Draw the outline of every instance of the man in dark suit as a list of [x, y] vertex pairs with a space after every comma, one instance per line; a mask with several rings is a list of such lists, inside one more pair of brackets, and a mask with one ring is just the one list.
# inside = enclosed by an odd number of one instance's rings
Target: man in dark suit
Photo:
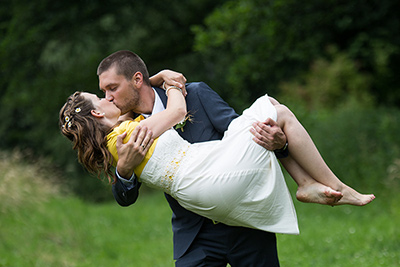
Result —
[[[174, 257], [177, 266], [225, 266], [228, 262], [232, 267], [239, 266], [279, 266], [275, 234], [243, 227], [234, 227], [215, 222], [191, 212], [180, 206], [177, 201], [167, 194], [164, 194], [173, 212], [172, 223], [174, 238]], [[135, 54], [129, 51], [119, 51], [106, 58], [100, 63], [98, 71], [100, 87], [105, 93], [106, 99], [113, 102], [124, 113], [132, 111], [147, 116], [160, 111], [165, 107], [167, 98], [163, 89], [150, 87], [148, 71], [143, 61]], [[187, 109], [192, 116], [192, 121], [187, 123], [179, 133], [182, 137], [191, 143], [221, 139], [230, 122], [239, 115], [210, 88], [204, 83], [187, 83], [186, 88], [187, 94], [186, 98]], [[113, 193], [116, 200], [120, 205], [125, 206], [131, 205], [137, 200], [140, 184], [133, 174], [133, 169], [141, 161], [149, 146], [151, 135], [145, 128], [131, 136], [130, 140], [126, 145], [119, 141], [118, 149], [119, 159], [117, 167], [117, 182], [113, 186]], [[258, 131], [261, 135], [257, 137], [259, 144], [271, 140], [263, 145], [271, 150], [285, 148], [286, 138], [282, 131], [273, 121], [259, 123]]]

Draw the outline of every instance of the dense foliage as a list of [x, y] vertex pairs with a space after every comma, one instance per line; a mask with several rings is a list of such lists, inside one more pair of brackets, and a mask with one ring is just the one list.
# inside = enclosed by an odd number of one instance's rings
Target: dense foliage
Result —
[[400, 80], [398, 75], [400, 63], [400, 22], [398, 14], [400, 2], [393, 0], [352, 1], [330, 0], [323, 1], [313, 0], [305, 2], [290, 0], [265, 1], [255, 0], [226, 1], [222, 0], [154, 1], [88, 0], [55, 1], [43, 0], [33, 1], [17, 0], [0, 2], [0, 111], [3, 116], [0, 126], [0, 149], [22, 148], [32, 150], [34, 155], [46, 155], [57, 165], [62, 166], [67, 176], [77, 182], [82, 169], [78, 165], [70, 145], [59, 133], [57, 122], [59, 110], [67, 96], [79, 89], [99, 93], [96, 68], [101, 59], [116, 50], [127, 49], [137, 52], [146, 62], [152, 75], [165, 67], [185, 73], [189, 81], [202, 80], [208, 83], [239, 111], [245, 107], [258, 96], [266, 92], [283, 99], [305, 115], [328, 108], [325, 112], [334, 113], [340, 103], [371, 109], [377, 106], [390, 106], [389, 110], [380, 110], [381, 114], [397, 114], [400, 103]]
[[107, 1], [51, 1], [47, 0], [31, 1], [18, 0], [14, 1], [2, 1], [0, 5], [0, 85], [1, 89], [0, 102], [0, 111], [4, 115], [0, 127], [0, 149], [10, 149], [16, 147], [33, 150], [35, 154], [47, 154], [66, 170], [67, 176], [77, 180], [75, 173], [82, 173], [82, 169], [77, 164], [69, 143], [58, 132], [58, 112], [68, 96], [78, 89], [99, 93], [96, 69], [102, 58], [117, 50], [128, 49], [137, 52], [147, 62], [151, 73], [155, 73], [164, 68], [170, 68], [187, 72], [178, 65], [184, 65], [193, 57], [190, 53], [194, 38], [189, 26], [201, 23], [208, 12], [223, 1], [186, 1], [182, 2], [170, 1], [133, 1], [129, 2], [117, 0]]
[[266, 91], [276, 95], [279, 91], [279, 84], [297, 78], [309, 69], [310, 65], [318, 58], [331, 59], [333, 47], [346, 54], [357, 63], [358, 71], [371, 75], [371, 85], [367, 88], [380, 102], [400, 105], [400, 81], [398, 76], [400, 61], [400, 25], [398, 13], [400, 2], [391, 0], [355, 1], [329, 0], [325, 1], [311, 0], [306, 2], [291, 0], [263, 1], [259, 0], [239, 0], [229, 2], [214, 11], [206, 20], [206, 27], [196, 27], [196, 48], [208, 57], [208, 72], [211, 79], [219, 78], [216, 83], [225, 96], [232, 93], [236, 96], [235, 103], [241, 106], [240, 99], [252, 99]]

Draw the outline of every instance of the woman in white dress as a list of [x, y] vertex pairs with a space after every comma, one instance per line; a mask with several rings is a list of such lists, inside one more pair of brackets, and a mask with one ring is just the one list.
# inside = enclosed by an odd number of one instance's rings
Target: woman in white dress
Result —
[[[315, 186], [321, 188], [322, 184], [329, 185], [323, 191], [324, 197], [333, 198], [332, 204], [366, 205], [373, 200], [375, 196], [361, 194], [342, 183], [330, 170], [324, 162], [307, 133], [291, 112], [285, 107], [266, 96], [260, 98], [238, 118], [232, 121], [222, 140], [191, 144], [182, 139], [171, 127], [182, 121], [186, 114], [185, 98], [177, 87], [167, 88], [168, 101], [166, 110], [141, 121], [126, 121], [118, 125], [120, 110], [112, 103], [91, 94], [78, 92], [71, 96], [60, 112], [60, 125], [63, 134], [75, 143], [73, 148], [77, 150], [80, 162], [91, 172], [111, 174], [111, 164], [118, 161], [116, 150], [117, 135], [128, 132], [127, 140], [136, 127], [148, 127], [152, 132], [155, 139], [142, 163], [134, 170], [141, 182], [162, 190], [175, 198], [185, 208], [213, 220], [230, 225], [249, 227], [277, 233], [298, 234], [298, 227], [295, 211], [278, 162], [273, 152], [264, 149], [252, 141], [250, 130], [254, 122], [264, 120], [269, 117], [278, 122], [288, 138], [291, 156], [281, 162], [303, 190], [298, 191], [305, 196], [297, 195], [298, 199], [313, 202], [319, 202], [307, 196], [321, 190], [315, 190]], [[310, 184], [304, 179], [308, 174], [318, 182]]]

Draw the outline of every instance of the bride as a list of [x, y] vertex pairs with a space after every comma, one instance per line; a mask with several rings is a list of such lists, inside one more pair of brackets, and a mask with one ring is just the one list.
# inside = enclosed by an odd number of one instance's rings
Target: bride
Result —
[[[253, 122], [264, 120], [269, 117], [278, 122], [288, 138], [291, 156], [282, 160], [284, 166], [299, 185], [298, 198], [302, 200], [302, 194], [311, 195], [317, 191], [332, 199], [332, 205], [348, 204], [361, 206], [370, 203], [375, 197], [371, 195], [360, 194], [340, 181], [326, 165], [308, 134], [289, 109], [277, 103], [266, 95], [258, 99], [239, 117], [232, 121], [222, 140], [190, 144], [181, 138], [171, 127], [182, 121], [187, 114], [185, 99], [180, 89], [176, 87], [169, 87], [166, 91], [168, 101], [166, 110], [140, 121], [119, 121], [121, 112], [114, 104], [93, 94], [77, 92], [70, 96], [60, 112], [60, 125], [62, 133], [74, 143], [80, 163], [90, 171], [99, 174], [103, 172], [111, 177], [111, 166], [119, 160], [116, 150], [117, 136], [127, 131], [126, 141], [136, 127], [146, 127], [151, 130], [155, 139], [142, 163], [135, 169], [135, 173], [141, 182], [168, 193], [187, 209], [216, 221], [235, 226], [243, 226], [278, 233], [298, 234], [298, 226], [295, 211], [278, 162], [273, 152], [264, 149], [252, 141], [250, 130]], [[318, 182], [309, 185], [302, 180], [303, 173], [307, 173]], [[304, 198], [307, 202], [319, 202], [311, 199]], [[332, 185], [330, 189], [322, 184]]]

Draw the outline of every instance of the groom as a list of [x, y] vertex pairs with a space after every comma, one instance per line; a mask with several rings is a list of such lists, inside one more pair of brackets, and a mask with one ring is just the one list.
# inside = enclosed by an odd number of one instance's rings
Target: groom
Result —
[[[177, 201], [167, 194], [164, 194], [173, 212], [172, 221], [175, 265], [179, 267], [202, 266], [225, 266], [228, 262], [232, 267], [239, 266], [279, 266], [275, 234], [243, 227], [234, 227], [215, 222], [184, 209]], [[150, 87], [149, 75], [144, 62], [135, 54], [129, 51], [118, 51], [105, 58], [100, 64], [97, 71], [99, 78], [100, 89], [104, 92], [107, 100], [113, 102], [124, 113], [132, 112], [146, 116], [162, 111], [165, 107], [167, 98], [163, 89]], [[182, 137], [191, 143], [221, 139], [230, 122], [239, 115], [220, 98], [218, 94], [204, 83], [186, 83], [187, 97], [186, 95], [187, 109], [193, 117], [193, 122], [187, 122], [182, 130], [177, 130]], [[141, 161], [149, 146], [151, 135], [145, 128], [131, 135], [130, 142], [122, 144], [120, 136], [118, 148], [119, 159], [117, 167], [117, 182], [113, 186], [113, 193], [116, 200], [121, 206], [127, 206], [132, 204], [136, 201], [141, 185], [133, 174], [133, 170]], [[255, 128], [259, 133], [253, 133], [258, 143], [270, 150], [275, 150], [286, 146], [286, 137], [278, 126], [272, 121], [261, 123]], [[181, 75], [182, 84], [186, 81]]]

